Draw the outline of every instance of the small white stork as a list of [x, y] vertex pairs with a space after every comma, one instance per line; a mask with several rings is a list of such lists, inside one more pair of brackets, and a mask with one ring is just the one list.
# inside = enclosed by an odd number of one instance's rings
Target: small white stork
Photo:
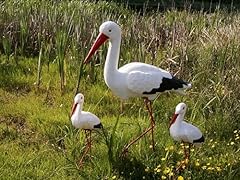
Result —
[[91, 134], [92, 130], [97, 129], [99, 129], [103, 127], [101, 123], [99, 118], [97, 116], [90, 112], [83, 111], [84, 95], [80, 93], [79, 93], [75, 96], [73, 106], [72, 105], [71, 117], [72, 125], [76, 128], [82, 129], [85, 130], [86, 139], [87, 143], [85, 150], [85, 151], [79, 162], [79, 165], [82, 166], [83, 160], [86, 155], [91, 148]]
[[[200, 145], [204, 142], [204, 137], [201, 131], [195, 126], [191, 124], [184, 121], [184, 117], [186, 112], [187, 106], [185, 103], [179, 103], [176, 107], [175, 112], [170, 122], [170, 134], [172, 138], [176, 141], [182, 142], [184, 143], [183, 145], [185, 158], [182, 162], [177, 169], [177, 171], [189, 160], [190, 156], [190, 149], [191, 145], [199, 146]], [[187, 152], [185, 145], [185, 143], [189, 144], [189, 149], [188, 147], [189, 152]]]
[[154, 149], [153, 129], [155, 125], [155, 121], [153, 117], [153, 113], [151, 100], [153, 100], [157, 97], [160, 92], [170, 91], [170, 90], [182, 92], [182, 91], [191, 87], [191, 84], [184, 81], [175, 77], [167, 71], [155, 66], [139, 62], [133, 62], [125, 65], [118, 69], [119, 54], [120, 50], [121, 38], [121, 29], [117, 23], [111, 21], [107, 21], [101, 25], [99, 30], [100, 32], [84, 61], [84, 63], [88, 63], [91, 57], [95, 52], [105, 41], [109, 39], [109, 46], [108, 50], [105, 64], [104, 69], [104, 79], [107, 86], [111, 89], [113, 93], [122, 99], [127, 99], [131, 97], [143, 97], [146, 106], [150, 116], [151, 123], [151, 127], [145, 130], [142, 134], [125, 146], [124, 152], [127, 152], [128, 148], [134, 143], [148, 132], [151, 131], [152, 133], [152, 144]]

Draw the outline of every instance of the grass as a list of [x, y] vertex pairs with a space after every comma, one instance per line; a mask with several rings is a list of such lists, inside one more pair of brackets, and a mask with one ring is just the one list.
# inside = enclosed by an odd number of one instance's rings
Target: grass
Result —
[[[240, 99], [238, 82], [240, 82], [239, 71], [240, 67], [239, 26], [240, 16], [238, 12], [227, 12], [217, 9], [211, 14], [200, 11], [177, 10], [145, 12], [141, 15], [124, 7], [111, 3], [103, 2], [97, 3], [73, 1], [52, 2], [48, 1], [27, 0], [29, 1], [8, 1], [1, 4], [0, 9], [0, 51], [0, 116], [0, 179], [144, 179], [168, 179], [181, 176], [185, 179], [238, 179], [240, 175], [239, 136]], [[144, 137], [139, 143], [130, 150], [129, 156], [125, 159], [119, 159], [119, 153], [125, 144], [149, 125], [148, 115], [141, 99], [130, 99], [124, 103], [124, 113], [120, 113], [120, 99], [114, 96], [107, 88], [103, 79], [103, 68], [107, 47], [106, 45], [94, 57], [96, 61], [89, 66], [81, 65], [83, 60], [98, 32], [98, 26], [104, 21], [110, 19], [118, 22], [123, 28], [120, 66], [135, 59], [161, 67], [174, 73], [178, 71], [177, 76], [192, 82], [193, 88], [184, 96], [167, 93], [162, 94], [154, 103], [156, 123], [155, 135], [157, 144], [157, 149], [154, 153], [149, 146], [150, 140], [149, 136]], [[173, 114], [175, 106], [182, 101], [186, 102], [188, 106], [186, 118], [202, 130], [206, 138], [205, 144], [200, 148], [194, 148], [189, 166], [182, 172], [178, 174], [173, 174], [173, 168], [182, 160], [183, 154], [181, 145], [175, 142], [170, 138], [168, 129], [169, 119]], [[94, 143], [91, 155], [86, 158], [84, 167], [80, 169], [77, 165], [79, 158], [83, 152], [84, 144], [84, 136], [82, 132], [73, 128], [70, 121], [69, 115], [74, 95], [77, 89], [85, 95], [84, 109], [92, 112], [100, 118], [106, 130], [107, 136], [100, 132], [94, 133]]]

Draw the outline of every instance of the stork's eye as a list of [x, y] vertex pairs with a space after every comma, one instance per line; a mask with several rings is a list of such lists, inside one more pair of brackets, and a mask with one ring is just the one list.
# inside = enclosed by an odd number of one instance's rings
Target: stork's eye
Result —
[[183, 111], [185, 108], [186, 107], [183, 107]]
[[109, 33], [110, 32], [113, 30], [109, 29]]

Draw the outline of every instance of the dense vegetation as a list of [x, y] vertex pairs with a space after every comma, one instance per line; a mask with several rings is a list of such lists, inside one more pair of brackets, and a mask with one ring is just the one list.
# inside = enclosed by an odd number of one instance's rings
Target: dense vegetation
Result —
[[149, 1], [143, 0], [113, 0], [114, 2], [127, 4], [132, 8], [136, 8], [139, 10], [143, 9], [143, 7], [145, 8], [152, 9], [156, 8], [164, 10], [169, 9], [175, 8], [180, 9], [205, 10], [203, 11], [211, 12], [215, 10], [213, 9], [219, 8], [231, 11], [240, 8], [240, 2], [235, 0], [147, 0]]
[[[139, 13], [113, 3], [104, 2], [72, 1], [11, 0], [0, 3], [0, 153], [0, 179], [127, 179], [164, 179], [182, 177], [186, 179], [238, 179], [240, 175], [240, 158], [239, 151], [240, 133], [239, 112], [240, 102], [240, 74], [240, 15], [237, 11], [233, 12], [228, 12], [218, 9], [211, 13], [200, 11], [176, 10], [143, 12]], [[106, 45], [95, 56], [95, 63], [86, 66], [81, 64], [98, 32], [99, 24], [107, 20], [117, 21], [122, 26], [122, 38], [120, 66], [133, 60], [150, 63], [168, 70], [193, 84], [193, 88], [184, 96], [176, 94], [164, 93], [154, 101], [155, 117], [157, 121], [155, 136], [157, 140], [157, 149], [155, 153], [149, 147], [150, 143], [148, 135], [131, 149], [129, 156], [124, 159], [119, 159], [119, 153], [124, 145], [149, 125], [148, 114], [141, 99], [132, 99], [124, 102], [124, 112], [120, 113], [120, 100], [109, 91], [103, 80], [103, 68], [107, 47]], [[197, 125], [204, 133], [206, 141], [202, 148], [193, 148], [189, 166], [183, 171], [175, 175], [173, 169], [182, 160], [183, 154], [181, 146], [170, 138], [168, 129], [169, 119], [174, 111], [176, 105], [182, 101], [187, 102], [188, 108], [186, 119]], [[95, 133], [94, 144], [91, 154], [86, 160], [83, 168], [79, 168], [77, 163], [84, 147], [84, 136], [82, 132], [73, 128], [69, 119], [69, 113], [74, 95], [77, 89], [78, 80], [80, 80], [79, 90], [85, 95], [85, 101], [84, 109], [92, 112], [101, 118], [108, 135], [105, 139], [101, 132]]]

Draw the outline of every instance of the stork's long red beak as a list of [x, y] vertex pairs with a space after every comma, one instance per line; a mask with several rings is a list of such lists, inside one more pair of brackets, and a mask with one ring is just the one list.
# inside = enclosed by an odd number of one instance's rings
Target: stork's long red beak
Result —
[[77, 105], [77, 103], [74, 103], [72, 107], [72, 108], [70, 116], [71, 117], [74, 113], [76, 109]]
[[174, 124], [178, 116], [178, 114], [174, 114], [170, 122], [169, 128], [170, 127], [171, 127], [172, 124]]
[[102, 33], [100, 33], [96, 39], [89, 52], [84, 61], [84, 64], [88, 63], [90, 60], [90, 59], [97, 49], [106, 41], [109, 37]]

